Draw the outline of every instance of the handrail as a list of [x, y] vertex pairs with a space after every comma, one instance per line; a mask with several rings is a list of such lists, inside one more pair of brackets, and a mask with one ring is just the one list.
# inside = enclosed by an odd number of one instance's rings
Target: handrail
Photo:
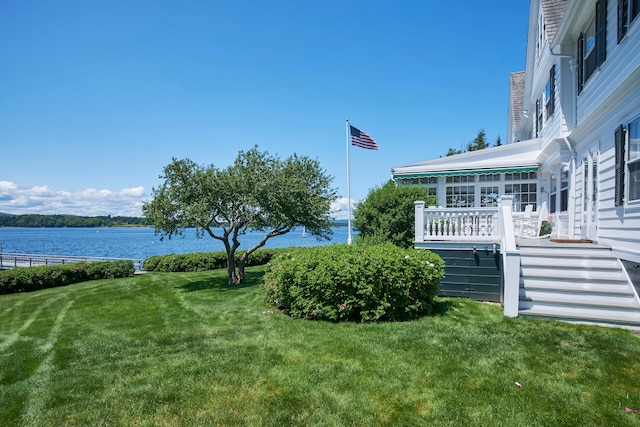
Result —
[[519, 309], [520, 264], [520, 254], [516, 244], [515, 237], [514, 223], [512, 213], [512, 196], [503, 196], [500, 201], [500, 214], [501, 252], [503, 264], [503, 290], [502, 299], [504, 315], [510, 317], [517, 317]]
[[5, 269], [41, 266], [68, 264], [80, 262], [122, 261], [132, 261], [134, 265], [135, 270], [142, 270], [143, 259], [127, 258], [101, 257], [77, 256], [63, 256], [57, 255], [35, 254], [12, 253], [0, 252], [0, 270]]

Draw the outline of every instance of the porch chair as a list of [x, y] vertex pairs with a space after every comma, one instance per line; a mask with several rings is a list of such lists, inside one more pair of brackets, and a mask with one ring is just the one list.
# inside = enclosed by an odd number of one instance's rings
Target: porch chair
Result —
[[526, 206], [524, 215], [522, 221], [520, 233], [520, 237], [525, 238], [539, 238], [540, 230], [543, 222], [548, 216], [548, 209], [545, 201], [543, 202], [539, 210], [533, 213], [533, 205], [528, 205]]
[[525, 211], [521, 213], [514, 213], [514, 228], [515, 236], [518, 237], [522, 235], [523, 230], [525, 222], [529, 222], [532, 213], [533, 207], [532, 205], [525, 205]]

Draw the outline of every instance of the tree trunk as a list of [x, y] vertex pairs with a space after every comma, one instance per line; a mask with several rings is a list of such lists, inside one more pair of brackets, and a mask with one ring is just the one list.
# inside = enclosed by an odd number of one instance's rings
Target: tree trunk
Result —
[[245, 271], [246, 257], [241, 257], [238, 261], [238, 277], [239, 281], [238, 285], [240, 282], [241, 284], [244, 279]]
[[231, 285], [239, 284], [238, 278], [236, 274], [236, 267], [235, 262], [234, 251], [227, 250], [227, 266], [228, 280], [228, 284]]

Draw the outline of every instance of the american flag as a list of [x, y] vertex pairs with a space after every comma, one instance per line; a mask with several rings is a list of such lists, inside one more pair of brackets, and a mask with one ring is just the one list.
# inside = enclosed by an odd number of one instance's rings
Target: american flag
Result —
[[351, 141], [352, 145], [367, 149], [373, 150], [377, 150], [380, 148], [377, 144], [369, 135], [362, 131], [350, 125]]

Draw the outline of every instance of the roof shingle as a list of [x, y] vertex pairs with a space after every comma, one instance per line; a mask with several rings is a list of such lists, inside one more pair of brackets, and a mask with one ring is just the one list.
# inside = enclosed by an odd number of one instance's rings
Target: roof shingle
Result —
[[555, 36], [557, 29], [566, 9], [569, 0], [541, 0], [541, 4], [547, 39], [550, 43]]

